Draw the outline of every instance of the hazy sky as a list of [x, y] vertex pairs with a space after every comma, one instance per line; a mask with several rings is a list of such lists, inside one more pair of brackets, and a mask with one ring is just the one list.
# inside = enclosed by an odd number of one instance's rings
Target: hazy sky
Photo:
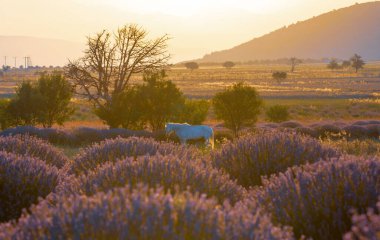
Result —
[[331, 10], [367, 1], [351, 0], [217, 0], [194, 0], [190, 1], [170, 0], [37, 0], [0, 0], [0, 35], [14, 36], [30, 36], [62, 39], [80, 42], [84, 42], [86, 36], [97, 32], [105, 28], [112, 29], [127, 23], [136, 23], [141, 25], [149, 31], [152, 37], [168, 33], [172, 38], [169, 49], [173, 57], [173, 62], [193, 58], [199, 58], [207, 53], [218, 50], [227, 49], [289, 24], [312, 17]]

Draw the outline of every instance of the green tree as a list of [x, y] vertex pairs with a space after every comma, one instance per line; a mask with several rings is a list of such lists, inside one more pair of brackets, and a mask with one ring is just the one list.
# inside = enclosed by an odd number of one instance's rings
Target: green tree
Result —
[[274, 105], [267, 109], [266, 114], [267, 119], [272, 122], [281, 122], [289, 120], [289, 114], [288, 109], [286, 106], [278, 105]]
[[61, 125], [74, 113], [74, 108], [70, 104], [71, 99], [73, 95], [74, 89], [72, 85], [59, 73], [54, 73], [50, 75], [42, 75], [38, 81], [36, 87], [36, 89], [41, 96], [42, 104], [38, 113], [37, 121], [45, 127], [51, 127], [55, 123]]
[[327, 66], [327, 68], [332, 70], [332, 71], [340, 68], [339, 64], [338, 63], [335, 59], [332, 59]]
[[12, 124], [17, 125], [36, 125], [38, 122], [38, 116], [41, 111], [41, 108], [43, 104], [42, 98], [37, 89], [29, 82], [24, 82], [16, 89], [16, 96], [10, 102], [7, 108], [7, 113], [10, 117]]
[[24, 82], [18, 87], [15, 98], [11, 100], [7, 108], [7, 112], [15, 125], [34, 125], [41, 124], [45, 127], [51, 127], [54, 123], [63, 124], [64, 121], [67, 120], [74, 110], [70, 105], [70, 101], [73, 93], [73, 86], [59, 74], [54, 74], [50, 75], [42, 75], [36, 84], [32, 84], [29, 82]]
[[8, 108], [10, 102], [9, 99], [0, 99], [0, 129], [3, 130], [7, 128], [11, 125], [10, 120], [10, 118], [7, 112], [7, 108]]
[[361, 56], [357, 54], [355, 54], [352, 58], [351, 56], [350, 62], [351, 60], [351, 65], [355, 70], [357, 74], [358, 70], [363, 68], [365, 64], [365, 63]]
[[[106, 109], [114, 106], [113, 97], [118, 96], [124, 92], [130, 85], [130, 81], [133, 76], [149, 71], [161, 69], [166, 66], [170, 56], [167, 52], [167, 46], [168, 36], [164, 35], [158, 38], [152, 40], [148, 38], [148, 32], [136, 25], [125, 25], [113, 33], [105, 30], [87, 39], [87, 45], [84, 56], [78, 60], [70, 62], [65, 73], [68, 79], [72, 80], [77, 88], [77, 93], [86, 97], [94, 104], [97, 113], [101, 113], [99, 117], [105, 116], [104, 113], [111, 112], [113, 109]], [[111, 127], [115, 127], [107, 119], [103, 119]]]
[[272, 76], [278, 83], [279, 84], [284, 80], [287, 78], [287, 74], [286, 72], [282, 72], [276, 71], [277, 72], [273, 72]]
[[117, 128], [121, 126], [126, 129], [140, 129], [144, 128], [144, 123], [142, 119], [144, 113], [141, 99], [136, 87], [129, 87], [122, 92], [112, 97], [112, 102], [108, 103], [112, 105], [103, 108], [99, 108], [95, 109], [95, 113], [108, 125], [112, 128]]
[[257, 121], [257, 117], [260, 112], [260, 109], [262, 105], [262, 101], [257, 92], [255, 88], [246, 85], [242, 83], [238, 83], [228, 88], [224, 91], [216, 94], [212, 100], [215, 112], [217, 119], [223, 120], [226, 126], [234, 132], [236, 137], [244, 124], [253, 124]]
[[186, 122], [193, 125], [197, 125], [201, 124], [205, 121], [210, 107], [210, 103], [206, 100], [194, 100], [186, 99], [185, 104], [177, 120], [175, 121], [182, 122]]
[[341, 67], [345, 69], [350, 67], [351, 66], [351, 62], [347, 60], [344, 60], [341, 65]]
[[143, 121], [147, 123], [151, 129], [155, 131], [157, 130], [164, 129], [166, 123], [170, 121], [175, 120], [180, 113], [183, 108], [184, 104], [184, 98], [182, 92], [177, 88], [175, 84], [170, 81], [165, 80], [166, 75], [164, 71], [159, 72], [150, 72], [144, 74], [144, 84], [137, 86], [138, 93], [141, 103], [141, 108], [143, 111]]
[[227, 61], [223, 63], [223, 67], [227, 68], [228, 69], [233, 68], [235, 65], [235, 63], [231, 61]]
[[185, 66], [188, 70], [189, 69], [192, 71], [199, 68], [199, 67], [198, 63], [194, 62], [187, 62], [186, 64], [185, 62]]

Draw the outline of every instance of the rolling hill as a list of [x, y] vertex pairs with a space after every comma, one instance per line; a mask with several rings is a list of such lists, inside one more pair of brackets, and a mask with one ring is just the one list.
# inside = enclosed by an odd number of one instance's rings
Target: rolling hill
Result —
[[19, 36], [0, 36], [0, 65], [3, 65], [5, 61], [3, 57], [7, 56], [7, 65], [14, 66], [14, 57], [17, 57], [17, 67], [24, 64], [24, 57], [28, 56], [31, 57], [32, 65], [47, 66], [53, 65], [54, 66], [62, 66], [68, 63], [68, 59], [75, 59], [81, 56], [84, 48], [84, 44], [55, 39], [51, 39]]
[[206, 55], [198, 62], [207, 62], [240, 61], [286, 58], [291, 57], [319, 59], [324, 58], [334, 58], [347, 59], [355, 53], [362, 55], [367, 60], [380, 60], [380, 1], [358, 4], [329, 12], [305, 21], [299, 22], [277, 30], [268, 34], [227, 50], [215, 52]]

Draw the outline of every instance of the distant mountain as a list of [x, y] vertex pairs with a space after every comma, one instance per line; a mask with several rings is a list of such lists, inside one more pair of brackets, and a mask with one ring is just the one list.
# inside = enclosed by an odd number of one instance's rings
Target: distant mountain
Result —
[[19, 36], [0, 36], [0, 65], [3, 65], [5, 61], [4, 57], [7, 56], [7, 65], [14, 66], [14, 57], [17, 57], [17, 67], [24, 64], [24, 57], [30, 56], [33, 65], [46, 66], [54, 65], [52, 66], [62, 66], [68, 63], [68, 59], [75, 59], [81, 56], [84, 49], [84, 44], [54, 39], [50, 39]]
[[205, 55], [200, 61], [201, 62], [245, 61], [254, 60], [285, 58], [291, 57], [319, 59], [324, 58], [334, 58], [346, 59], [355, 53], [359, 54], [367, 60], [380, 60], [380, 1], [358, 4], [330, 12], [277, 30], [273, 32], [240, 45], [228, 50], [220, 51]]

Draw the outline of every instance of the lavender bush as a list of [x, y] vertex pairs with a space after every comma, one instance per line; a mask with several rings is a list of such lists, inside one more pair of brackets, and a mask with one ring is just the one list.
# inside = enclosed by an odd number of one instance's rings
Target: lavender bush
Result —
[[16, 135], [18, 136], [0, 137], [0, 151], [10, 152], [13, 153], [37, 158], [46, 162], [46, 164], [52, 165], [60, 168], [64, 166], [68, 161], [67, 157], [63, 153], [63, 152], [54, 147], [48, 143], [38, 138], [26, 135], [20, 136], [22, 135]]
[[194, 151], [187, 150], [187, 148], [170, 143], [163, 143], [157, 142], [152, 139], [132, 137], [126, 139], [122, 138], [118, 138], [111, 140], [107, 140], [84, 149], [66, 168], [68, 173], [78, 175], [89, 172], [106, 163], [113, 163], [126, 157], [132, 157], [136, 158], [143, 155], [154, 155], [158, 153], [162, 155], [175, 154], [183, 158], [187, 158], [193, 155]]
[[272, 176], [269, 180], [265, 180], [263, 186], [252, 191], [252, 197], [255, 201], [272, 214], [272, 220], [276, 223], [292, 226], [297, 237], [303, 235], [317, 239], [340, 239], [351, 227], [350, 209], [357, 209], [359, 213], [365, 212], [368, 207], [374, 207], [380, 194], [380, 161], [377, 159], [365, 159], [349, 157], [343, 157], [342, 159], [327, 162], [323, 161], [310, 165], [290, 169], [278, 176]]
[[122, 188], [106, 193], [99, 193], [91, 197], [75, 195], [68, 198], [63, 198], [53, 209], [46, 204], [41, 204], [34, 207], [31, 215], [25, 215], [16, 223], [0, 225], [0, 238], [13, 239], [292, 239], [292, 235], [288, 230], [275, 227], [270, 221], [267, 215], [262, 213], [258, 208], [253, 214], [248, 211], [243, 206], [235, 208], [219, 206], [213, 199], [208, 199], [202, 195], [194, 195], [188, 192], [173, 194], [166, 194], [162, 189], [152, 190], [140, 185], [137, 189]]
[[317, 140], [288, 132], [270, 131], [262, 134], [248, 135], [240, 138], [233, 142], [227, 143], [218, 151], [212, 155], [212, 163], [216, 168], [221, 169], [230, 174], [232, 178], [237, 179], [238, 183], [245, 187], [255, 186], [261, 184], [261, 176], [266, 176], [284, 171], [289, 167], [318, 161], [322, 159], [327, 159], [336, 155], [336, 152], [330, 148], [322, 146]]
[[144, 183], [151, 187], [159, 186], [171, 192], [184, 191], [189, 187], [192, 192], [206, 193], [210, 197], [216, 197], [221, 204], [224, 200], [228, 200], [234, 203], [242, 199], [245, 194], [245, 189], [234, 182], [226, 175], [208, 166], [203, 166], [195, 162], [185, 161], [179, 160], [177, 156], [173, 155], [163, 156], [157, 155], [152, 157], [147, 156], [138, 158], [137, 160], [131, 157], [116, 163], [107, 163], [97, 170], [89, 173], [80, 177], [78, 185], [81, 193], [88, 195], [92, 195], [100, 191], [106, 192], [116, 187], [121, 187], [127, 184], [134, 187], [139, 183]]
[[27, 208], [32, 204], [37, 203], [39, 197], [45, 197], [55, 189], [59, 182], [60, 176], [58, 169], [54, 167], [47, 165], [42, 161], [38, 159], [26, 156], [20, 156], [13, 154], [4, 152], [0, 152], [0, 222], [6, 221], [12, 219], [16, 219], [21, 215], [22, 209]]
[[44, 140], [48, 141], [53, 144], [72, 146], [81, 146], [90, 144], [108, 139], [120, 137], [124, 137], [125, 138], [134, 136], [137, 137], [155, 137], [155, 135], [149, 132], [145, 131], [136, 131], [124, 129], [99, 129], [83, 127], [78, 128], [71, 130], [64, 130], [52, 128], [39, 128], [31, 126], [18, 126], [18, 127], [6, 129], [0, 133], [0, 137], [1, 136], [28, 135], [37, 137]]
[[344, 235], [344, 240], [355, 240], [359, 239], [364, 240], [374, 240], [379, 239], [380, 235], [380, 202], [378, 202], [376, 211], [373, 209], [369, 209], [366, 214], [355, 214], [352, 218], [353, 226], [351, 227], [351, 231]]

